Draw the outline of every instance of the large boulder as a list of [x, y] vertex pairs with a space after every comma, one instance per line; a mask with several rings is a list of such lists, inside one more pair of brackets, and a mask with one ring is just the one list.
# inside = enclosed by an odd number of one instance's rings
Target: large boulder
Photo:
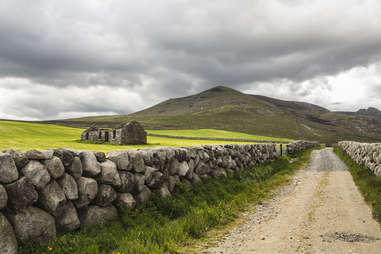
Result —
[[222, 168], [217, 168], [213, 170], [211, 174], [212, 174], [213, 177], [227, 177], [227, 175], [226, 171]]
[[162, 184], [164, 180], [163, 173], [159, 172], [160, 171], [156, 171], [151, 174], [150, 181], [145, 180], [147, 186], [154, 189], [159, 188]]
[[128, 193], [118, 193], [117, 198], [114, 203], [116, 203], [115, 204], [119, 210], [123, 210], [134, 209], [136, 205], [136, 202], [132, 194]]
[[5, 216], [0, 212], [0, 253], [3, 254], [17, 254], [18, 248], [18, 246], [16, 238], [12, 227]]
[[131, 161], [132, 166], [132, 170], [133, 170], [138, 173], [144, 173], [145, 169], [145, 166], [143, 157], [141, 153], [137, 151], [129, 151], [130, 163]]
[[168, 185], [162, 185], [159, 190], [159, 195], [160, 193], [161, 197], [165, 198], [171, 196], [171, 194], [167, 186]]
[[80, 154], [81, 161], [82, 163], [83, 173], [86, 175], [94, 177], [101, 173], [101, 168], [99, 163], [96, 158], [96, 157], [93, 152], [89, 151], [82, 151]]
[[200, 162], [197, 166], [195, 170], [195, 174], [196, 173], [199, 175], [208, 174], [210, 172], [210, 168], [209, 165], [205, 164], [204, 162]]
[[18, 179], [19, 175], [16, 165], [11, 155], [7, 153], [4, 153], [0, 152], [0, 183], [10, 183]]
[[72, 202], [68, 201], [63, 207], [61, 207], [57, 217], [56, 218], [56, 225], [58, 229], [66, 231], [72, 231], [79, 228], [80, 226], [80, 221], [76, 210]]
[[133, 173], [121, 171], [119, 174], [121, 179], [121, 185], [119, 189], [118, 190], [119, 192], [124, 193], [132, 192], [135, 188], [136, 183], [135, 178]]
[[39, 241], [37, 242], [45, 243], [50, 240], [56, 237], [56, 229], [54, 217], [42, 210], [38, 208], [31, 206], [23, 210], [13, 213], [9, 213], [7, 217], [13, 226], [17, 238], [20, 242], [24, 242], [28, 240]]
[[96, 197], [94, 201], [95, 204], [100, 206], [105, 207], [110, 206], [113, 201], [117, 198], [117, 194], [115, 190], [112, 187], [112, 186], [104, 184], [101, 184], [98, 189], [98, 192]]
[[171, 162], [170, 169], [170, 174], [173, 175], [178, 174], [176, 175], [184, 176], [188, 173], [189, 169], [188, 163], [185, 161], [180, 162], [176, 159], [175, 159]]
[[92, 200], [96, 197], [98, 190], [98, 185], [96, 181], [94, 180], [95, 179], [82, 177], [77, 180], [77, 184], [79, 197], [77, 200], [74, 200], [74, 203], [77, 208], [81, 208], [86, 206], [90, 204]]
[[145, 185], [145, 176], [142, 174], [141, 174], [138, 173], [134, 175], [135, 187], [135, 189], [131, 192], [134, 194], [141, 192], [144, 189]]
[[151, 194], [151, 193], [150, 189], [146, 186], [144, 185], [142, 189], [138, 195], [137, 195], [135, 199], [136, 199], [137, 203], [142, 204], [147, 203], [149, 201]]
[[13, 183], [5, 185], [6, 191], [7, 189], [8, 198], [8, 202], [11, 208], [15, 209], [13, 210], [18, 210], [23, 209], [31, 205], [37, 201], [38, 199], [38, 194], [34, 186], [31, 181], [27, 178], [25, 177], [20, 178], [20, 179]]
[[22, 169], [22, 171], [23, 175], [29, 179], [30, 179], [33, 184], [34, 185], [38, 188], [41, 189], [45, 187], [50, 181], [51, 178], [49, 173], [47, 170], [46, 166], [45, 166], [38, 161], [32, 160]]
[[81, 161], [79, 157], [75, 157], [74, 156], [73, 161], [69, 168], [68, 166], [68, 171], [73, 177], [77, 179], [81, 177], [83, 173], [83, 170]]
[[30, 160], [48, 160], [52, 158], [54, 153], [54, 151], [52, 150], [39, 151], [35, 150], [30, 150], [25, 152], [25, 156]]
[[153, 175], [154, 177], [153, 173], [159, 171], [157, 170], [159, 169], [155, 168], [149, 166], [146, 166], [146, 167], [144, 175], [145, 179], [145, 183], [147, 184], [152, 181]]
[[10, 154], [12, 157], [16, 165], [16, 167], [20, 169], [24, 167], [28, 162], [28, 160], [24, 153], [18, 150], [12, 149], [8, 149], [10, 150], [6, 150], [3, 152]]
[[98, 177], [99, 182], [106, 184], [109, 184], [117, 188], [121, 186], [121, 180], [119, 174], [117, 170], [116, 164], [112, 161], [111, 160], [107, 160], [99, 165], [101, 165], [101, 173]]
[[73, 162], [74, 161], [75, 153], [72, 151], [68, 149], [63, 148], [59, 148], [54, 150], [54, 156], [59, 157], [62, 162], [65, 168], [69, 168]]
[[81, 211], [80, 216], [81, 226], [82, 228], [86, 228], [91, 226], [98, 225], [102, 224], [108, 221], [116, 219], [118, 216], [117, 209], [113, 206], [105, 207], [93, 206], [89, 206]]
[[179, 176], [175, 175], [177, 176], [170, 176], [168, 179], [168, 188], [170, 192], [174, 192], [173, 191], [175, 187], [180, 181], [180, 180]]
[[70, 175], [65, 173], [63, 177], [58, 180], [58, 182], [62, 189], [65, 194], [66, 198], [70, 200], [74, 200], [78, 199], [78, 189], [77, 184], [74, 178]]
[[106, 156], [104, 152], [98, 151], [93, 153], [95, 154], [95, 155], [99, 163], [100, 161], [101, 163], [106, 161]]
[[129, 156], [127, 152], [125, 151], [111, 151], [107, 153], [106, 158], [116, 163], [118, 171], [119, 170], [126, 171], [131, 170], [132, 166], [132, 165], [130, 162]]
[[64, 166], [60, 159], [58, 157], [54, 156], [51, 158], [53, 159], [45, 160], [44, 163], [48, 170], [50, 174], [54, 179], [58, 179], [59, 178], [64, 174], [65, 170]]
[[40, 191], [39, 196], [39, 204], [47, 211], [53, 215], [57, 216], [56, 211], [66, 203], [66, 199], [65, 195], [63, 191], [56, 181], [54, 181], [54, 180], [50, 183]]
[[8, 197], [6, 189], [0, 184], [0, 210], [7, 206]]

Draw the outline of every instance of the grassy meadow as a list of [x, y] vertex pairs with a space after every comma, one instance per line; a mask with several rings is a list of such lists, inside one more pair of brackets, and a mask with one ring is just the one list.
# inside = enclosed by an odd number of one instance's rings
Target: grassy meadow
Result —
[[[80, 141], [80, 134], [85, 129], [67, 127], [51, 124], [46, 124], [26, 122], [4, 121], [0, 121], [0, 150], [11, 149], [18, 149], [23, 151], [31, 149], [43, 150], [48, 149], [65, 147], [75, 149], [83, 149], [95, 151], [100, 151], [121, 150], [153, 147], [162, 146], [183, 146], [206, 145], [232, 143], [243, 143], [241, 142], [199, 140], [188, 140], [147, 136], [148, 145], [121, 145], [88, 143]], [[170, 135], [202, 137], [217, 137], [240, 138], [261, 139], [267, 139], [280, 140], [278, 139], [252, 135], [236, 132], [208, 129], [202, 129], [200, 130], [147, 130], [148, 133], [154, 133]]]
[[148, 130], [147, 133], [166, 135], [180, 136], [187, 137], [200, 137], [211, 138], [209, 137], [218, 138], [222, 138], [241, 139], [264, 140], [271, 140], [288, 141], [292, 141], [291, 139], [281, 138], [277, 138], [264, 136], [248, 134], [239, 132], [235, 132], [222, 130], [210, 129], [181, 129], [179, 130]]

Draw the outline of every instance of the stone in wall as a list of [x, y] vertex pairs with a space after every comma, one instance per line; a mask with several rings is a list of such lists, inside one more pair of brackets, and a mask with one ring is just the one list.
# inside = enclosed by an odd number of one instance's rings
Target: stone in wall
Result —
[[117, 209], [113, 206], [105, 207], [94, 206], [90, 206], [82, 210], [82, 211], [80, 215], [81, 226], [82, 228], [86, 228], [90, 226], [99, 225], [111, 220], [115, 219], [119, 216], [118, 215]]
[[18, 244], [12, 227], [5, 216], [0, 212], [0, 250], [2, 254], [17, 254], [18, 246]]
[[49, 173], [47, 170], [46, 166], [44, 165], [40, 162], [35, 160], [31, 160], [22, 170], [22, 174], [32, 182], [34, 186], [35, 186], [39, 189], [43, 188], [49, 183], [51, 178]]
[[75, 199], [74, 202], [77, 208], [87, 207], [96, 196], [98, 192], [98, 185], [96, 181], [94, 180], [95, 179], [82, 177], [77, 180], [78, 193], [79, 197], [76, 201]]
[[31, 206], [15, 213], [10, 213], [6, 215], [13, 226], [17, 238], [20, 242], [24, 242], [28, 240], [32, 240], [44, 243], [56, 237], [56, 229], [54, 217], [49, 214], [41, 209]]
[[11, 155], [7, 153], [4, 153], [0, 152], [0, 183], [4, 183], [4, 184], [12, 182], [18, 179], [19, 175], [16, 165]]
[[92, 177], [97, 176], [100, 172], [101, 174], [101, 168], [99, 163], [96, 158], [96, 157], [93, 152], [89, 151], [82, 151], [80, 154], [81, 161], [82, 165], [83, 173], [87, 175], [88, 176]]
[[59, 178], [64, 174], [65, 170], [64, 166], [62, 162], [58, 157], [54, 156], [51, 158], [53, 159], [45, 160], [44, 163], [48, 170], [51, 176], [55, 179]]
[[21, 177], [21, 178], [14, 182], [10, 184], [5, 185], [6, 190], [8, 195], [8, 202], [9, 208], [13, 209], [14, 210], [18, 210], [26, 208], [29, 206], [34, 204], [38, 199], [38, 194], [34, 186], [31, 181], [27, 178], [25, 177]]

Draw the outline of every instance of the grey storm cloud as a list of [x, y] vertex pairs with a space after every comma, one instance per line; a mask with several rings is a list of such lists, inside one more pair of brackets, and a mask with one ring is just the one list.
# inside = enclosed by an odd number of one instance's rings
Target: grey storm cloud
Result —
[[[221, 84], [242, 90], [255, 90], [259, 83], [265, 82], [274, 87], [283, 79], [288, 87], [287, 93], [302, 100], [310, 95], [313, 89], [333, 90], [325, 76], [338, 74], [360, 66], [367, 66], [381, 62], [381, 2], [377, 0], [346, 0], [328, 1], [283, 0], [203, 1], [199, 0], [157, 1], [132, 1], [112, 0], [106, 1], [0, 0], [0, 105], [0, 117], [43, 119], [75, 116], [93, 113], [111, 113], [126, 114], [154, 104], [170, 97], [183, 96]], [[105, 99], [105, 91], [110, 96], [118, 96], [118, 100]], [[301, 82], [311, 81], [309, 86], [302, 86]], [[51, 99], [58, 96], [60, 100]], [[109, 90], [116, 89], [117, 93]]]

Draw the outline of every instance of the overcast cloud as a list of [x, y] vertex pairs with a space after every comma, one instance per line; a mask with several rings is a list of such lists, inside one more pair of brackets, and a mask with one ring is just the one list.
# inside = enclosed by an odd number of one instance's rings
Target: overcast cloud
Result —
[[243, 0], [239, 1], [223, 0], [214, 1], [192, 0], [142, 0], [138, 1], [110, 0], [65, 1], [43, 0], [0, 0], [0, 118], [19, 119], [53, 119], [102, 114], [128, 114], [170, 98], [188, 95], [218, 85], [225, 85], [244, 92], [260, 94], [288, 100], [300, 100], [318, 104], [333, 110], [351, 110], [371, 106], [381, 107], [381, 0], [325, 0], [318, 1], [296, 0]]

